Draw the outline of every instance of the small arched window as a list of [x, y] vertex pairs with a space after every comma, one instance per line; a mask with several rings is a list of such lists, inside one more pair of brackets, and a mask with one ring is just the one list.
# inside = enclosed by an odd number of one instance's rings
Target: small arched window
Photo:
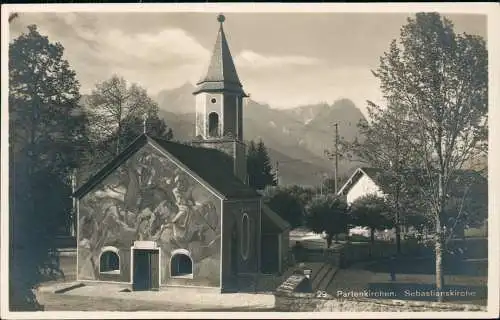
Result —
[[120, 273], [120, 260], [118, 252], [118, 249], [117, 249], [113, 247], [106, 247], [102, 249], [102, 252], [99, 261], [99, 269], [100, 273]]
[[244, 213], [242, 218], [241, 229], [241, 253], [242, 257], [244, 260], [248, 259], [249, 252], [250, 246], [250, 223], [248, 215]]
[[209, 114], [208, 120], [208, 124], [209, 136], [211, 137], [215, 137], [219, 136], [219, 115], [215, 112], [213, 112]]
[[172, 277], [187, 277], [189, 278], [193, 276], [193, 263], [188, 251], [180, 249], [173, 252], [171, 259], [170, 268]]

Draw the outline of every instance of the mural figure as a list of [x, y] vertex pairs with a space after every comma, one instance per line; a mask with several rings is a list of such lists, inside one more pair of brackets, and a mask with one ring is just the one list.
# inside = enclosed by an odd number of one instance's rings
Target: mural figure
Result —
[[193, 260], [200, 264], [202, 260], [217, 254], [220, 249], [220, 223], [214, 197], [203, 189], [191, 178], [167, 159], [149, 151], [141, 151], [121, 166], [80, 203], [80, 231], [79, 238], [81, 275], [86, 278], [98, 279], [99, 275], [98, 259], [101, 247], [110, 245], [129, 250], [135, 240], [152, 240], [158, 243], [167, 259], [173, 250], [183, 248], [191, 252]]

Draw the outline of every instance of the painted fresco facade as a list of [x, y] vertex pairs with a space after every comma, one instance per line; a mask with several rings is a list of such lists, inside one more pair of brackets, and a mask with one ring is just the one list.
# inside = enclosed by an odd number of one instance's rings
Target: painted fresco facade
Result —
[[[221, 237], [221, 199], [148, 143], [128, 159], [88, 193], [79, 202], [78, 261], [78, 280], [100, 280], [126, 282], [131, 282], [131, 248], [136, 240], [155, 241], [160, 249], [160, 277], [162, 285], [175, 284], [209, 286], [220, 287]], [[192, 259], [192, 279], [171, 277], [170, 262], [173, 251], [184, 248]], [[103, 273], [99, 270], [100, 255], [105, 247], [117, 248], [120, 264], [119, 272]]]
[[[158, 140], [143, 134], [75, 193], [78, 214], [77, 279], [81, 281], [111, 281], [131, 284], [133, 290], [156, 290], [162, 285], [214, 287], [229, 291], [241, 287], [239, 280], [261, 272], [263, 220], [267, 226], [266, 231], [277, 245], [270, 255], [274, 257], [283, 255], [281, 244], [288, 241], [288, 228], [279, 216], [270, 219], [262, 210], [261, 196], [247, 184], [246, 149], [243, 140], [243, 98], [247, 96], [243, 90], [235, 69], [222, 27], [224, 16], [219, 16], [220, 27], [210, 66], [207, 73], [194, 93], [196, 106], [196, 138], [190, 145]], [[209, 130], [210, 123], [216, 130]]]

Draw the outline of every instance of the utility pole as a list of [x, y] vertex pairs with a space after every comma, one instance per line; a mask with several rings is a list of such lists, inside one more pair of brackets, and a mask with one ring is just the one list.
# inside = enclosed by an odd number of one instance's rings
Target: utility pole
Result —
[[76, 237], [77, 216], [77, 201], [74, 195], [76, 191], [76, 182], [77, 170], [76, 168], [72, 171], [71, 175], [71, 179], [72, 199], [72, 213], [70, 229], [70, 233], [72, 237]]
[[275, 177], [276, 181], [276, 184], [278, 187], [279, 183], [279, 161], [276, 161]]
[[337, 195], [338, 189], [338, 123], [334, 123], [335, 129], [335, 164], [334, 181], [334, 185], [335, 195]]
[[324, 177], [321, 173], [317, 173], [320, 175], [321, 179], [320, 182], [321, 180], [320, 185], [320, 194], [322, 197], [323, 193]]
[[143, 134], [146, 134], [147, 132], [147, 114], [144, 114], [143, 117]]

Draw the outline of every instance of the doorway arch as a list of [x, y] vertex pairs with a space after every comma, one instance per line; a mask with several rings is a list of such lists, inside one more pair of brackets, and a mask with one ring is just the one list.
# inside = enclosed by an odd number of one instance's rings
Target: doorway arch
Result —
[[191, 257], [188, 251], [183, 249], [180, 249], [173, 252], [170, 261], [170, 269], [171, 277], [175, 277], [192, 278], [193, 276], [193, 262]]
[[120, 273], [120, 260], [118, 248], [109, 246], [102, 248], [101, 253], [99, 259], [99, 273]]

